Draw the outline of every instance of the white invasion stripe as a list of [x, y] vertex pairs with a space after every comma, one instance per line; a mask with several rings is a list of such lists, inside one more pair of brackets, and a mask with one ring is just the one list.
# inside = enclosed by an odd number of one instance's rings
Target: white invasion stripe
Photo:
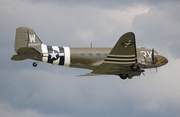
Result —
[[[60, 51], [58, 46], [52, 46], [52, 49], [58, 51], [59, 54]], [[56, 61], [55, 59], [52, 64], [57, 64], [58, 66], [60, 59], [59, 61], [59, 57]]]
[[107, 56], [114, 57], [137, 57], [134, 55], [111, 55], [113, 54]]
[[48, 53], [44, 53], [43, 56], [44, 57], [48, 57]]
[[48, 54], [47, 45], [43, 44], [41, 44], [41, 48], [43, 56], [42, 57], [42, 61], [44, 62], [48, 62]]
[[125, 59], [115, 58], [106, 58], [106, 60], [116, 60], [129, 61], [133, 61], [134, 60], [135, 62], [136, 58], [132, 58], [128, 59], [130, 58]]
[[65, 57], [64, 66], [69, 66], [70, 64], [70, 48], [68, 47], [63, 47], [64, 49]]
[[42, 53], [48, 53], [47, 46], [48, 45], [42, 44], [41, 45]]
[[124, 64], [122, 65], [133, 64], [137, 62], [114, 62], [108, 61], [104, 61], [104, 63], [117, 64]]

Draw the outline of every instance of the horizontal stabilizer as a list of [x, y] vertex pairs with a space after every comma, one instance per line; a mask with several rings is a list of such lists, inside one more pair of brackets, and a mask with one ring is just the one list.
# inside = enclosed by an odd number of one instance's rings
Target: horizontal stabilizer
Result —
[[28, 47], [23, 47], [19, 49], [18, 48], [17, 54], [22, 54], [26, 55], [24, 54], [29, 55], [35, 55], [35, 56], [40, 54], [41, 53], [36, 50], [36, 49]]
[[11, 60], [20, 61], [20, 60], [24, 60], [27, 59], [23, 57], [18, 55], [13, 55], [11, 58]]
[[36, 49], [28, 47], [21, 47], [23, 48], [19, 48], [17, 51], [17, 55], [13, 55], [11, 59], [12, 60], [16, 60], [16, 61], [20, 60], [24, 60], [29, 58], [33, 58], [38, 59], [40, 56], [40, 51], [39, 53]]

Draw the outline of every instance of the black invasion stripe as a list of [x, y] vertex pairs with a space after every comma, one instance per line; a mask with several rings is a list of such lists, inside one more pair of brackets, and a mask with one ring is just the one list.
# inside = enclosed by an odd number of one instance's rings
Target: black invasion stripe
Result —
[[48, 53], [49, 51], [52, 52], [53, 48], [52, 50], [52, 46], [47, 46]]
[[63, 53], [64, 55], [64, 56], [60, 56], [59, 66], [60, 65], [64, 66], [62, 65], [64, 65], [65, 58], [64, 48], [63, 47], [59, 47], [60, 53], [60, 54]]
[[52, 50], [52, 46], [47, 46], [48, 54], [48, 61], [46, 62], [51, 63], [53, 63], [53, 59], [52, 61], [51, 56], [49, 56], [49, 53], [52, 53], [53, 49]]
[[59, 65], [62, 65], [63, 67], [65, 58], [64, 56], [60, 56], [60, 60]]
[[107, 58], [115, 58], [124, 59], [128, 59], [137, 58], [135, 57], [123, 57], [111, 56], [107, 56]]
[[63, 47], [59, 47], [60, 53], [64, 53], [64, 48]]
[[115, 62], [136, 62], [136, 60], [106, 60], [104, 61]]

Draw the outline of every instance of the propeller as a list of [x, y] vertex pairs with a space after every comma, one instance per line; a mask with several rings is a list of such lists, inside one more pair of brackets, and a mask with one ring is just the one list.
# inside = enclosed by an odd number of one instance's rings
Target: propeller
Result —
[[142, 71], [140, 75], [139, 74], [139, 79], [142, 75], [142, 73], [144, 77], [145, 75], [144, 71], [143, 73]]
[[152, 50], [152, 56], [151, 54], [152, 60], [152, 64], [156, 64], [155, 58], [154, 55], [154, 47]]
[[[151, 55], [152, 59], [152, 64], [156, 64], [154, 53], [154, 47], [152, 50], [152, 57]], [[157, 66], [155, 69], [156, 69], [156, 74], [158, 71]]]

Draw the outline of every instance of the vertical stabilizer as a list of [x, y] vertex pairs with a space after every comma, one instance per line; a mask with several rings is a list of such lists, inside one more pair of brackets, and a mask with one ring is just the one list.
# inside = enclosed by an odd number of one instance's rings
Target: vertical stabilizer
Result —
[[15, 52], [19, 51], [17, 50], [23, 47], [30, 47], [35, 49], [40, 52], [41, 52], [41, 46], [42, 42], [41, 41], [38, 37], [33, 30], [27, 27], [20, 27], [16, 29], [16, 34], [14, 48]]

